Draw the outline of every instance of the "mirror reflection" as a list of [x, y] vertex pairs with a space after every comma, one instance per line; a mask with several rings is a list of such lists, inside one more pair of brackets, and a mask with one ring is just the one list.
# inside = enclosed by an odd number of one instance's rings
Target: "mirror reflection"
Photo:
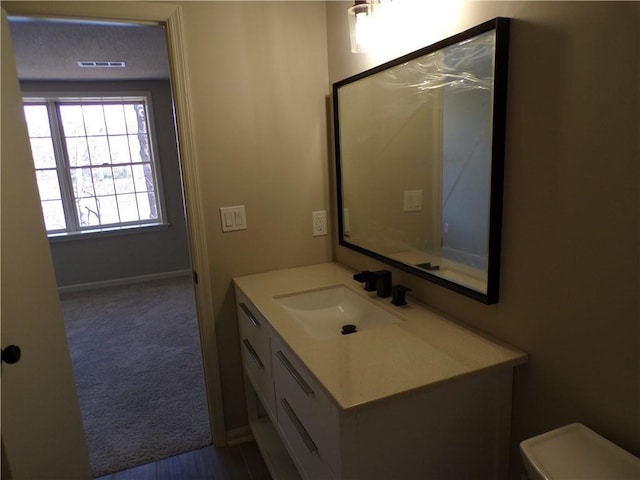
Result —
[[497, 301], [497, 269], [499, 265], [499, 250], [503, 121], [496, 122], [496, 115], [504, 117], [504, 86], [497, 67], [504, 70], [507, 65], [498, 65], [496, 53], [497, 25], [500, 18], [449, 39], [336, 84], [334, 90], [339, 192], [340, 243], [488, 303]]

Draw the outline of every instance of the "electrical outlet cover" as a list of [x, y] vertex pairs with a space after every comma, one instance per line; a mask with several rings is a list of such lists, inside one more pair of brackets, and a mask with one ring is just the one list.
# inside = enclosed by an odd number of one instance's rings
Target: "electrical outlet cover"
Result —
[[313, 231], [313, 236], [318, 236], [327, 235], [327, 218], [326, 211], [312, 211]]

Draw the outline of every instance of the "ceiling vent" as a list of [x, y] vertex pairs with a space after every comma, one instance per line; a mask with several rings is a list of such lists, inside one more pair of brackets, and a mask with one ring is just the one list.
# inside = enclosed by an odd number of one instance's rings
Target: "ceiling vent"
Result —
[[79, 67], [88, 68], [124, 68], [126, 65], [124, 61], [78, 61], [77, 63]]

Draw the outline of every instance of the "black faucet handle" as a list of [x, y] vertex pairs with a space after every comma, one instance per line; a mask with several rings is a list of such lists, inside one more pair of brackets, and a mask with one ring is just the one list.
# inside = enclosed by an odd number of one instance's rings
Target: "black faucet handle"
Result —
[[392, 288], [392, 298], [391, 303], [397, 306], [401, 306], [407, 304], [406, 299], [406, 292], [412, 291], [411, 289], [402, 285], [394, 285]]
[[376, 277], [376, 286], [377, 296], [384, 298], [391, 296], [392, 284], [392, 275], [390, 271], [386, 270], [381, 270], [379, 271], [373, 272]]
[[353, 275], [353, 279], [361, 283], [365, 281], [373, 275], [372, 272], [368, 271], [361, 271], [363, 272], [356, 273]]
[[368, 271], [363, 271], [353, 275], [353, 279], [358, 282], [365, 284], [364, 289], [367, 291], [375, 291], [377, 288], [377, 276], [374, 272]]

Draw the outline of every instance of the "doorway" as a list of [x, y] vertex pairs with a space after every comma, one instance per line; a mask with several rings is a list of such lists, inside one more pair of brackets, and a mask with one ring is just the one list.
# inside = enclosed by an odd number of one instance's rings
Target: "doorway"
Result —
[[[108, 372], [129, 380], [140, 361], [133, 361], [136, 354], [164, 343], [154, 332], [169, 331], [175, 341], [177, 332], [190, 328], [197, 345], [183, 347], [198, 354], [193, 370], [200, 371], [201, 394], [204, 390], [199, 340], [190, 264], [189, 248], [172, 111], [172, 96], [168, 76], [166, 45], [163, 50], [167, 78], [128, 77], [123, 66], [102, 66], [111, 55], [105, 51], [126, 34], [162, 28], [157, 27], [99, 22], [22, 19], [12, 22], [13, 39], [24, 96], [33, 99], [33, 105], [46, 107], [50, 130], [49, 135], [32, 135], [32, 146], [49, 137], [52, 151], [64, 158], [51, 167], [43, 166], [38, 177], [45, 221], [51, 236], [51, 249], [59, 285], [62, 289], [66, 323], [75, 325], [73, 332], [67, 331], [72, 358], [99, 358], [90, 350], [104, 351], [112, 338], [141, 330], [126, 318], [141, 318], [153, 308], [160, 309], [148, 322], [157, 321], [170, 307], [159, 307], [159, 299], [176, 301], [182, 306], [167, 321], [174, 330], [155, 328], [132, 342], [114, 342], [112, 353], [107, 352], [98, 363]], [[105, 160], [105, 152], [113, 153], [116, 140], [139, 137], [139, 132], [130, 132], [126, 119], [124, 133], [109, 132], [109, 116], [104, 114], [104, 132], [84, 112], [123, 106], [124, 112], [131, 96], [128, 92], [150, 92], [147, 117], [149, 151], [159, 157], [151, 176], [135, 176], [136, 167], [143, 166], [145, 160], [135, 161], [133, 146], [129, 162], [113, 158]], [[103, 462], [94, 465], [94, 459], [105, 455], [94, 455], [91, 438], [102, 440], [109, 436], [103, 429], [114, 426], [114, 410], [109, 408], [106, 395], [96, 396], [94, 392], [106, 383], [89, 372], [78, 389], [81, 406], [89, 404], [82, 397], [94, 397], [92, 415], [103, 415], [106, 421], [98, 422], [100, 433], [87, 436], [95, 476], [176, 454], [181, 450], [159, 448], [149, 443], [121, 438], [102, 443], [132, 446], [127, 454], [118, 449], [114, 455], [124, 463]], [[148, 428], [168, 423], [166, 418], [152, 418], [159, 409], [154, 388], [141, 388], [149, 394], [142, 402], [122, 400], [115, 409], [133, 406], [141, 424]], [[25, 63], [46, 69], [39, 74], [28, 70], [24, 75], [20, 65], [25, 59], [25, 37], [41, 54], [45, 45], [59, 53], [36, 61], [27, 59]], [[83, 135], [68, 135], [69, 127], [63, 123], [66, 112], [75, 109], [81, 111]], [[172, 361], [167, 351], [165, 361], [151, 366], [133, 378], [133, 383], [141, 383]], [[152, 57], [150, 43], [140, 46], [130, 40], [125, 42], [132, 51], [144, 51], [145, 61]], [[130, 367], [113, 364], [111, 369], [104, 363], [119, 356], [131, 357]], [[75, 75], [60, 53], [76, 54], [73, 61], [81, 73]], [[86, 330], [88, 324], [103, 325], [81, 342], [77, 333]], [[77, 47], [97, 44], [104, 54], [78, 52]], [[79, 139], [89, 147], [72, 153], [70, 143]], [[138, 219], [134, 219], [126, 208], [127, 197], [133, 200]], [[150, 198], [156, 194], [154, 207], [141, 207], [142, 201]], [[158, 381], [181, 382], [179, 372], [175, 379], [164, 374]], [[86, 339], [104, 335], [104, 339], [89, 347]], [[208, 431], [207, 405], [204, 397], [201, 406]], [[119, 330], [104, 330], [117, 324], [116, 315], [124, 326]], [[41, 36], [44, 31], [52, 32], [56, 43]], [[189, 402], [179, 402], [172, 408], [193, 407]], [[148, 440], [167, 436], [149, 431]], [[116, 312], [124, 303], [131, 306], [128, 312]], [[186, 311], [194, 313], [188, 320], [179, 316]], [[58, 197], [48, 188], [53, 184], [58, 186]], [[56, 218], [55, 209], [44, 207], [60, 203]], [[150, 177], [158, 182], [151, 187], [147, 184]], [[102, 139], [107, 148], [102, 150], [97, 146]], [[81, 35], [89, 35], [92, 41], [82, 41]], [[154, 305], [141, 306], [155, 297]], [[70, 44], [61, 44], [63, 38], [70, 38]], [[78, 62], [95, 64], [81, 67]], [[75, 317], [67, 322], [67, 313]], [[116, 206], [109, 211], [109, 202]], [[92, 423], [85, 418], [85, 427]]]

